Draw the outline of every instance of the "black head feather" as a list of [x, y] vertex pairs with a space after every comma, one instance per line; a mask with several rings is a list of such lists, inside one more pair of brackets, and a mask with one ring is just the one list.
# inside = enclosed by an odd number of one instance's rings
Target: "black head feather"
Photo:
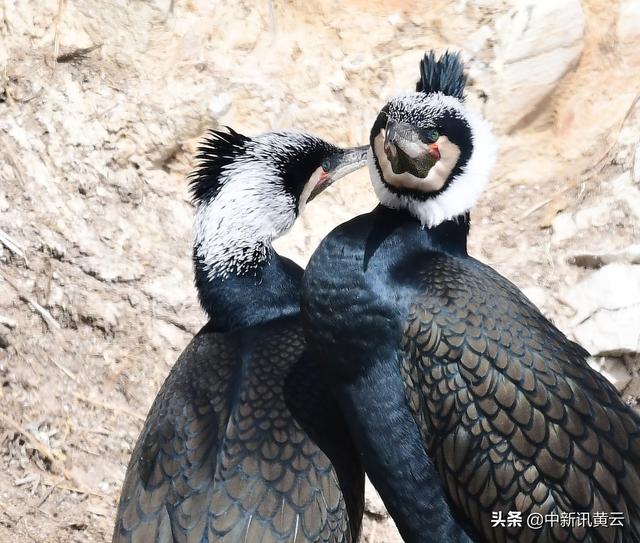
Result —
[[297, 207], [298, 199], [314, 171], [321, 166], [323, 160], [339, 155], [342, 151], [333, 145], [313, 135], [290, 131], [274, 131], [251, 137], [240, 134], [229, 127], [225, 127], [228, 131], [211, 130], [198, 147], [197, 157], [197, 166], [190, 176], [190, 189], [194, 204], [199, 204], [211, 201], [216, 198], [233, 173], [237, 173], [239, 168], [245, 182], [257, 181], [260, 176], [272, 183], [276, 183], [284, 195], [291, 198], [291, 205]]
[[464, 73], [464, 66], [459, 53], [454, 53], [447, 51], [436, 60], [434, 51], [430, 51], [427, 55], [426, 53], [420, 63], [420, 69], [421, 77], [416, 86], [416, 91], [428, 94], [438, 92], [463, 100], [466, 81], [466, 76]]
[[221, 187], [220, 180], [222, 170], [240, 156], [246, 152], [246, 143], [251, 139], [226, 126], [227, 132], [216, 130], [210, 130], [207, 135], [198, 146], [196, 157], [198, 165], [189, 175], [190, 182], [189, 186], [194, 204], [214, 197]]

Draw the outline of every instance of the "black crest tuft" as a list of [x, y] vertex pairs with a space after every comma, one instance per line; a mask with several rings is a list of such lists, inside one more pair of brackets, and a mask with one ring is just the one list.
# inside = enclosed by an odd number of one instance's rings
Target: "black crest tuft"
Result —
[[416, 86], [416, 92], [432, 93], [439, 92], [463, 100], [466, 81], [466, 76], [464, 73], [464, 66], [459, 53], [454, 53], [447, 51], [436, 60], [434, 51], [430, 51], [427, 55], [426, 53], [420, 63], [420, 69], [421, 77]]
[[225, 127], [228, 132], [211, 129], [199, 145], [196, 157], [198, 163], [193, 172], [189, 175], [190, 183], [190, 190], [194, 203], [210, 199], [215, 196], [221, 186], [220, 181], [222, 170], [229, 165], [238, 157], [244, 154], [246, 150], [245, 144], [251, 139], [236, 132], [231, 127]]

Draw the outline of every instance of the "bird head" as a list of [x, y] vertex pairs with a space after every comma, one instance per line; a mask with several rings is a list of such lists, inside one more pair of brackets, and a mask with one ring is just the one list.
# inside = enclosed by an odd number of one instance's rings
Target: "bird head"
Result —
[[488, 181], [495, 155], [494, 139], [486, 122], [470, 110], [464, 102], [463, 92], [466, 81], [460, 56], [447, 52], [437, 60], [432, 52], [422, 59], [420, 67], [421, 75], [416, 92], [394, 98], [383, 107], [371, 130], [369, 163], [372, 181], [377, 195], [383, 204], [396, 209], [406, 209], [420, 220], [423, 225], [431, 227], [468, 212]]
[[315, 136], [293, 131], [272, 132], [249, 138], [227, 127], [227, 131], [212, 130], [199, 147], [197, 158], [199, 165], [191, 175], [191, 191], [196, 205], [205, 204], [221, 196], [222, 191], [233, 192], [238, 196], [254, 196], [244, 203], [249, 207], [254, 203], [254, 197], [283, 212], [287, 207], [287, 215], [299, 213], [304, 206], [334, 182], [366, 164], [367, 146], [341, 149]]
[[191, 190], [196, 208], [194, 249], [214, 276], [220, 269], [224, 275], [230, 270], [242, 271], [245, 259], [250, 266], [265, 253], [264, 249], [270, 242], [288, 231], [307, 203], [340, 178], [366, 164], [368, 146], [345, 149], [339, 148], [315, 136], [297, 132], [272, 132], [249, 138], [229, 128], [225, 131], [211, 131], [199, 147], [198, 165], [191, 176]]

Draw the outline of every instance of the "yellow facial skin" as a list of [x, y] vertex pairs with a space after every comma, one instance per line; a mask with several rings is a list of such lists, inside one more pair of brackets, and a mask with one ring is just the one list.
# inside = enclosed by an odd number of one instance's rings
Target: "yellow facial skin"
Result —
[[445, 136], [441, 135], [436, 142], [441, 157], [430, 170], [424, 179], [407, 172], [397, 174], [393, 172], [391, 164], [384, 151], [385, 129], [383, 128], [375, 138], [373, 147], [385, 181], [389, 184], [396, 187], [424, 192], [436, 192], [443, 187], [458, 161], [460, 154], [460, 149]]

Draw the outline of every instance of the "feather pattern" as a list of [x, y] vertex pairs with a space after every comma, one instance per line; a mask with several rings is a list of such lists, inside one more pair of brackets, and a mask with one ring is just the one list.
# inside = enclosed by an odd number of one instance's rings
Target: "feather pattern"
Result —
[[428, 53], [426, 53], [420, 63], [420, 73], [421, 77], [416, 86], [416, 91], [427, 94], [440, 92], [440, 93], [457, 98], [461, 101], [464, 100], [464, 91], [466, 83], [466, 77], [460, 54], [447, 51], [437, 59], [433, 50]]
[[375, 192], [381, 203], [393, 209], [406, 209], [426, 227], [432, 227], [463, 214], [471, 209], [488, 184], [496, 155], [496, 142], [489, 125], [486, 121], [467, 108], [457, 99], [438, 92], [434, 94], [413, 93], [395, 98], [385, 107], [389, 116], [420, 126], [426, 125], [445, 116], [463, 121], [469, 131], [472, 148], [467, 162], [458, 169], [440, 192], [419, 197], [415, 194], [394, 191], [384, 180], [374, 152], [370, 149], [368, 163], [371, 181]]
[[[300, 327], [293, 318], [248, 333], [220, 334], [205, 328], [191, 343], [177, 362], [155, 401], [131, 459], [121, 496], [113, 541], [130, 543], [140, 541], [200, 543], [208, 542], [251, 543], [286, 542], [355, 542], [362, 510], [362, 491], [344, 495], [340, 483], [362, 489], [363, 478], [356, 459], [326, 454], [298, 422], [287, 402], [298, 406], [305, 403], [306, 413], [300, 413], [300, 420], [312, 420], [330, 427], [341, 445], [348, 442], [346, 435], [339, 437], [341, 420], [335, 409], [322, 407], [322, 413], [314, 411], [316, 403], [309, 398], [324, 398], [328, 392], [319, 371], [307, 360], [300, 361], [304, 343]], [[297, 376], [314, 375], [313, 383]], [[254, 345], [249, 354], [242, 345]], [[311, 396], [306, 389], [307, 385], [314, 387]], [[349, 475], [339, 480], [338, 472]]]
[[[304, 279], [302, 307], [310, 349], [330, 354], [342, 405], [348, 406], [348, 419], [368, 470], [407, 543], [422, 543], [423, 528], [444, 510], [424, 503], [437, 503], [432, 490], [441, 484], [454, 516], [475, 540], [493, 543], [537, 542], [640, 543], [640, 419], [606, 379], [589, 367], [585, 350], [565, 337], [514, 285], [487, 266], [466, 255], [468, 216], [425, 230], [410, 214], [379, 207], [370, 214], [362, 215], [338, 227], [323, 242], [311, 258]], [[411, 416], [414, 429], [420, 432], [418, 447], [406, 429], [403, 439], [390, 438], [391, 429], [379, 430], [386, 420], [401, 421], [405, 413]], [[492, 525], [494, 513], [507, 520], [510, 511], [521, 515], [521, 525]], [[527, 519], [533, 514], [559, 519], [535, 529], [527, 527]], [[594, 523], [598, 515], [610, 518], [614, 512], [625, 518], [620, 525]], [[579, 515], [587, 520], [570, 522]], [[425, 451], [433, 464], [423, 459]]]
[[320, 363], [306, 356], [299, 316], [298, 299], [302, 269], [273, 250], [270, 242], [292, 225], [298, 211], [297, 199], [323, 158], [338, 149], [315, 137], [294, 133], [271, 133], [249, 139], [228, 128], [228, 132], [212, 132], [200, 149], [200, 163], [192, 179], [191, 191], [198, 207], [194, 230], [194, 256], [199, 297], [211, 319], [181, 354], [152, 406], [128, 467], [117, 515], [113, 542], [198, 543], [345, 543], [357, 540], [362, 516], [364, 474], [338, 409], [326, 400], [331, 394]]
[[[640, 419], [622, 400], [611, 384], [587, 365], [588, 353], [557, 330], [511, 283], [472, 259], [437, 254], [423, 261], [418, 273], [422, 293], [409, 310], [402, 346], [403, 357], [402, 372], [407, 388], [407, 399], [421, 431], [427, 450], [434, 459], [451, 500], [473, 524], [485, 541], [526, 541], [549, 542], [574, 541], [631, 542], [640, 540], [640, 435]], [[527, 529], [526, 520], [531, 514], [560, 517], [580, 513], [623, 513], [624, 525], [590, 528], [588, 524], [544, 525], [538, 530]], [[497, 511], [507, 518], [509, 511], [521, 511], [522, 527], [492, 526], [491, 517]]]
[[298, 214], [298, 201], [307, 183], [323, 158], [340, 149], [315, 136], [293, 131], [270, 132], [250, 138], [228, 128], [228, 132], [212, 130], [201, 144], [197, 156], [199, 163], [191, 176], [191, 192], [197, 207], [194, 229], [194, 256], [206, 269], [209, 279], [239, 275], [253, 271], [269, 256], [268, 246], [272, 240], [284, 234], [293, 226]]

